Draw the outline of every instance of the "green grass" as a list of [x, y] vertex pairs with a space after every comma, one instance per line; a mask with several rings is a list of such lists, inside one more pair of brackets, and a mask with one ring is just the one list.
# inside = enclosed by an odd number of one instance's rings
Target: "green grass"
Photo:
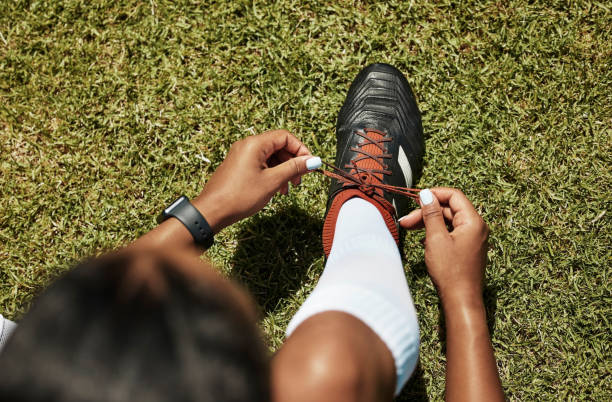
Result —
[[[222, 160], [232, 142], [250, 134], [281, 127], [291, 130], [317, 155], [333, 160], [335, 118], [352, 78], [366, 64], [378, 61], [393, 63], [407, 75], [422, 109], [427, 151], [421, 187], [443, 185], [463, 188], [491, 226], [487, 296], [490, 324], [504, 388], [510, 400], [608, 400], [612, 397], [610, 348], [611, 284], [612, 41], [610, 4], [586, 1], [434, 2], [277, 2], [119, 1], [3, 1], [0, 10], [0, 313], [19, 321], [33, 299], [52, 280], [83, 257], [123, 245], [155, 226], [156, 213], [181, 192], [194, 197]], [[274, 200], [262, 213], [223, 232], [209, 254], [220, 270], [248, 285], [262, 308], [262, 326], [273, 350], [282, 343], [284, 326], [315, 284], [323, 266], [320, 237], [327, 181], [312, 174], [288, 197]], [[418, 310], [422, 333], [421, 366], [400, 400], [443, 398], [444, 360], [438, 301], [423, 265], [422, 233], [409, 233], [405, 240], [406, 273]]]

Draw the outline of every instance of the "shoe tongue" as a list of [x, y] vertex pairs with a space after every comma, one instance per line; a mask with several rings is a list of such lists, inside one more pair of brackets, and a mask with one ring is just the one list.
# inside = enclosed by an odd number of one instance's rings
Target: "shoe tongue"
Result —
[[[359, 168], [367, 170], [384, 170], [384, 166], [376, 160], [369, 157], [365, 157], [355, 163]], [[377, 145], [373, 144], [368, 144], [369, 141], [362, 137], [361, 143], [365, 143], [368, 145], [361, 146], [360, 149], [364, 151], [373, 155], [381, 155], [384, 153]], [[373, 140], [381, 140], [384, 136], [384, 135], [376, 131], [365, 129], [364, 131], [368, 137], [369, 137]], [[383, 174], [379, 173], [372, 174], [382, 182]], [[356, 156], [356, 160], [365, 155], [359, 154]], [[380, 144], [384, 147], [383, 143]]]

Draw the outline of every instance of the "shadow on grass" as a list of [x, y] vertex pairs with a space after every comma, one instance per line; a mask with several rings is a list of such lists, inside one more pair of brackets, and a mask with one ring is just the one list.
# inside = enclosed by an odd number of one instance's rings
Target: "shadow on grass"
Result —
[[[423, 371], [419, 363], [414, 373], [396, 400], [397, 401], [429, 401], [426, 391], [427, 389], [423, 375]], [[497, 304], [498, 286], [491, 284], [486, 284], [483, 294], [486, 312], [487, 324], [491, 338], [495, 331], [495, 316], [497, 308]], [[446, 354], [446, 330], [443, 312], [441, 304], [438, 304], [439, 312], [439, 316], [438, 327], [440, 328], [441, 350], [443, 354]], [[409, 268], [416, 277], [428, 276], [427, 268], [423, 260], [422, 262], [413, 265]]]
[[296, 206], [289, 206], [273, 216], [257, 215], [243, 225], [237, 237], [238, 245], [233, 261], [232, 277], [246, 286], [255, 298], [259, 306], [266, 312], [274, 310], [281, 301], [299, 290], [311, 265], [318, 259], [323, 259], [323, 251], [321, 241], [322, 222]]
[[419, 278], [428, 277], [427, 267], [424, 261], [414, 264], [410, 265], [409, 269], [410, 269], [415, 277]]
[[423, 375], [423, 369], [419, 363], [410, 379], [403, 389], [399, 396], [394, 400], [400, 402], [405, 401], [430, 402], [426, 392], [426, 388], [425, 381]]
[[493, 285], [486, 285], [484, 292], [484, 299], [487, 317], [487, 323], [489, 331], [491, 337], [493, 337], [495, 330], [495, 316], [497, 308], [497, 298], [498, 290], [497, 286]]

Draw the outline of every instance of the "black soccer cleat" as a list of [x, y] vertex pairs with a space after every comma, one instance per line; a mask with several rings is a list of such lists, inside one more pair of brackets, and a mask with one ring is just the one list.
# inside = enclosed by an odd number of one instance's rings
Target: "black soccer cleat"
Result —
[[[386, 138], [392, 140], [384, 142], [384, 150], [380, 152], [390, 156], [382, 159], [386, 171], [392, 173], [379, 175], [383, 183], [403, 187], [411, 187], [421, 175], [424, 150], [424, 142], [421, 116], [412, 91], [404, 75], [393, 66], [386, 64], [373, 64], [361, 70], [351, 85], [344, 103], [339, 113], [336, 127], [337, 145], [335, 165], [349, 173], [355, 173], [350, 162], [356, 160], [358, 165], [367, 165], [377, 168], [374, 158], [369, 158], [357, 149], [366, 147], [367, 140], [359, 133], [367, 129], [372, 129], [382, 132]], [[385, 192], [384, 197], [395, 207], [397, 216], [403, 216], [410, 211], [410, 200], [400, 195]], [[330, 187], [328, 204], [341, 189], [343, 184], [334, 179]]]
[[[413, 93], [404, 75], [393, 66], [386, 64], [372, 64], [361, 71], [350, 86], [346, 99], [339, 113], [336, 127], [337, 147], [335, 166], [355, 177], [361, 177], [362, 181], [402, 187], [411, 187], [421, 174], [424, 151], [424, 142], [420, 111], [417, 106]], [[410, 211], [412, 201], [404, 196], [374, 188], [364, 192], [364, 187], [331, 179], [323, 237], [324, 247], [327, 255], [331, 248], [336, 217], [342, 204], [351, 197], [359, 197], [370, 200], [381, 212], [390, 230], [397, 241], [399, 236], [398, 232], [397, 219]]]

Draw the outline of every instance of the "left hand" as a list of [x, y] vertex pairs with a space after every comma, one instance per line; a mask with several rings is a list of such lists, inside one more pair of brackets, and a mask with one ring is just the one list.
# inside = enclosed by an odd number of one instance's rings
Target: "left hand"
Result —
[[286, 130], [273, 130], [237, 141], [232, 145], [226, 158], [214, 173], [199, 196], [192, 202], [201, 212], [216, 233], [225, 227], [254, 214], [263, 208], [270, 200], [276, 192], [287, 194], [290, 180], [294, 185], [299, 184], [301, 176], [308, 172], [305, 161], [313, 157], [304, 144]]
[[[472, 204], [461, 190], [451, 188], [435, 188], [420, 190], [420, 207], [399, 220], [401, 226], [410, 230], [424, 226], [426, 231], [425, 252], [425, 261], [429, 275], [436, 288], [444, 306], [450, 304], [456, 306], [469, 302], [482, 301], [483, 282], [487, 256], [489, 228]], [[451, 224], [452, 230], [447, 230], [447, 222]]]

